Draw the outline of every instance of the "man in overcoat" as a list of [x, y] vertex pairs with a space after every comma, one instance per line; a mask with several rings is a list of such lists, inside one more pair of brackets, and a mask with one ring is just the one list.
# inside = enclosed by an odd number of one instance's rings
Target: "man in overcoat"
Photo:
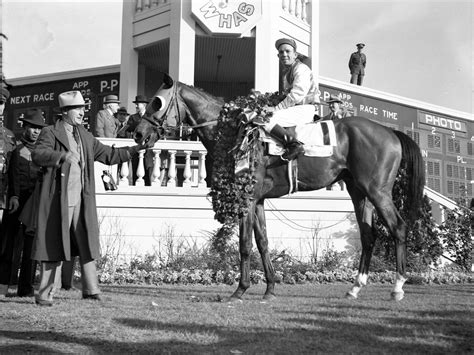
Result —
[[23, 121], [23, 133], [12, 155], [8, 170], [8, 178], [9, 212], [4, 218], [4, 238], [6, 238], [8, 247], [4, 251], [0, 269], [0, 284], [15, 283], [20, 268], [17, 293], [18, 297], [34, 296], [33, 283], [37, 264], [31, 260], [31, 252], [33, 241], [33, 235], [27, 234], [19, 220], [19, 216], [28, 200], [32, 194], [36, 184], [40, 168], [31, 161], [31, 153], [42, 128], [46, 126], [44, 117], [40, 109], [31, 109], [17, 119]]
[[94, 137], [81, 125], [84, 117], [84, 99], [79, 91], [62, 92], [58, 97], [62, 116], [53, 126], [44, 127], [39, 137], [32, 155], [33, 162], [42, 167], [43, 174], [38, 209], [37, 229], [32, 253], [33, 259], [41, 261], [41, 279], [36, 301], [39, 306], [52, 306], [53, 298], [58, 283], [62, 261], [71, 260], [71, 249], [75, 247], [79, 252], [81, 268], [82, 294], [84, 299], [101, 300], [95, 261], [99, 256], [99, 229], [96, 205], [94, 173], [94, 161], [99, 161], [107, 165], [120, 164], [129, 160], [140, 148], [140, 146], [117, 148], [104, 145]]
[[[8, 209], [8, 198], [7, 194], [8, 188], [8, 182], [7, 173], [13, 150], [16, 148], [16, 143], [14, 134], [8, 129], [4, 127], [4, 111], [6, 102], [10, 95], [7, 85], [4, 80], [4, 76], [0, 74], [1, 79], [0, 82], [0, 157], [0, 268], [2, 268], [9, 263], [6, 253], [8, 249], [8, 238], [6, 238], [5, 228], [2, 222], [4, 211]], [[6, 295], [8, 292], [8, 285], [11, 281], [9, 280], [0, 280], [0, 296]]]
[[351, 77], [350, 83], [359, 85], [361, 87], [365, 73], [366, 61], [367, 61], [366, 56], [362, 51], [365, 46], [365, 43], [359, 43], [355, 46], [357, 47], [357, 51], [352, 53], [350, 57], [348, 66], [349, 66]]
[[329, 114], [323, 117], [323, 120], [336, 120], [349, 116], [348, 111], [343, 108], [343, 103], [341, 99], [337, 96], [335, 95], [330, 95], [330, 98], [326, 101], [328, 104], [330, 110]]
[[98, 112], [96, 117], [96, 121], [95, 136], [100, 137], [115, 138], [117, 134], [119, 123], [115, 115], [118, 110], [119, 106], [119, 98], [115, 95], [107, 95], [104, 99], [104, 109]]

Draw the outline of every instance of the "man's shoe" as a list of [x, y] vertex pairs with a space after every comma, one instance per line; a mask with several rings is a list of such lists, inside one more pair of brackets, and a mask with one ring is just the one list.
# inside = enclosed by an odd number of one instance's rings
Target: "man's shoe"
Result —
[[45, 300], [37, 298], [35, 300], [36, 305], [41, 306], [49, 307], [53, 306], [53, 302], [49, 300]]
[[17, 294], [18, 297], [34, 297], [34, 290], [30, 290], [32, 291], [18, 291]]
[[68, 291], [77, 291], [78, 289], [72, 286], [64, 286], [66, 287], [62, 287], [61, 290]]
[[82, 298], [84, 299], [91, 300], [102, 301], [102, 298], [100, 294], [95, 294], [89, 295], [83, 294]]

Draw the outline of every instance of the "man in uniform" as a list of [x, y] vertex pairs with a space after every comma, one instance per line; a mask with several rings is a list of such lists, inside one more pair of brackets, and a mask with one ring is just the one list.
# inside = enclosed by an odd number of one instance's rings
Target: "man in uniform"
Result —
[[365, 43], [358, 43], [356, 52], [352, 53], [348, 64], [350, 69], [351, 77], [350, 83], [359, 85], [360, 86], [362, 85], [364, 74], [365, 76], [366, 59], [366, 55], [361, 51], [365, 47]]
[[26, 234], [25, 226], [20, 224], [19, 217], [27, 201], [33, 193], [37, 181], [40, 168], [31, 161], [31, 154], [42, 128], [46, 126], [44, 117], [40, 109], [30, 109], [23, 116], [19, 118], [23, 123], [23, 133], [18, 143], [16, 148], [13, 152], [8, 171], [9, 182], [8, 186], [9, 204], [9, 212], [4, 219], [4, 237], [9, 240], [8, 244], [10, 247], [5, 251], [7, 263], [2, 262], [0, 269], [0, 283], [4, 284], [9, 279], [16, 279], [17, 272], [20, 267], [17, 295], [20, 297], [26, 297], [34, 295], [33, 283], [36, 269], [36, 264], [31, 258], [31, 252], [34, 235]]
[[[5, 229], [2, 222], [3, 216], [5, 209], [8, 209], [7, 202], [8, 180], [7, 173], [12, 153], [16, 146], [15, 136], [11, 131], [4, 127], [4, 111], [6, 102], [10, 95], [10, 93], [4, 80], [3, 74], [1, 75], [0, 86], [0, 269], [4, 263], [8, 263], [5, 252], [8, 248], [8, 238], [5, 237]], [[0, 295], [6, 295], [8, 291], [8, 285], [11, 280], [0, 280]]]
[[117, 129], [119, 125], [115, 115], [119, 107], [119, 101], [117, 95], [107, 95], [104, 99], [104, 109], [98, 112], [96, 117], [96, 121], [95, 136], [100, 137], [115, 138], [117, 133]]
[[253, 123], [263, 125], [265, 130], [283, 144], [286, 150], [282, 157], [288, 160], [294, 159], [305, 150], [302, 145], [291, 132], [287, 131], [284, 127], [291, 127], [302, 124], [313, 122], [315, 111], [314, 103], [319, 103], [319, 92], [311, 70], [308, 66], [301, 62], [298, 58], [296, 42], [292, 39], [282, 38], [276, 41], [275, 46], [278, 51], [278, 55], [281, 66], [283, 68], [282, 77], [282, 93], [286, 96], [276, 107], [269, 107], [267, 111], [274, 112], [268, 123], [258, 118]]

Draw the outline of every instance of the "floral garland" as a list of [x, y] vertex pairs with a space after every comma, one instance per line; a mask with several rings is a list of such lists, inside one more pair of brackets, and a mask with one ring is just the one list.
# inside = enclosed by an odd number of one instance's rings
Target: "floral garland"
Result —
[[[240, 97], [224, 105], [219, 117], [217, 127], [216, 143], [213, 156], [214, 160], [212, 171], [211, 187], [209, 195], [211, 198], [216, 220], [223, 224], [225, 229], [229, 231], [236, 226], [240, 218], [247, 215], [250, 202], [253, 197], [256, 180], [255, 174], [262, 152], [257, 146], [259, 130], [249, 123], [253, 117], [260, 116], [267, 120], [272, 115], [264, 109], [268, 106], [274, 106], [280, 102], [283, 97], [277, 93], [267, 93], [263, 95], [256, 91], [246, 97]], [[236, 162], [248, 158], [249, 168], [237, 174], [235, 172]]]

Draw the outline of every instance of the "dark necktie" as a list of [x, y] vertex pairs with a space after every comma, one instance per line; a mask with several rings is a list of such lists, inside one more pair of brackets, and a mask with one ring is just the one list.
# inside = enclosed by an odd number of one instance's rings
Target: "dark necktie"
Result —
[[79, 160], [81, 166], [82, 164], [82, 149], [81, 142], [77, 126], [73, 126], [73, 136], [77, 144], [77, 151], [79, 155]]

